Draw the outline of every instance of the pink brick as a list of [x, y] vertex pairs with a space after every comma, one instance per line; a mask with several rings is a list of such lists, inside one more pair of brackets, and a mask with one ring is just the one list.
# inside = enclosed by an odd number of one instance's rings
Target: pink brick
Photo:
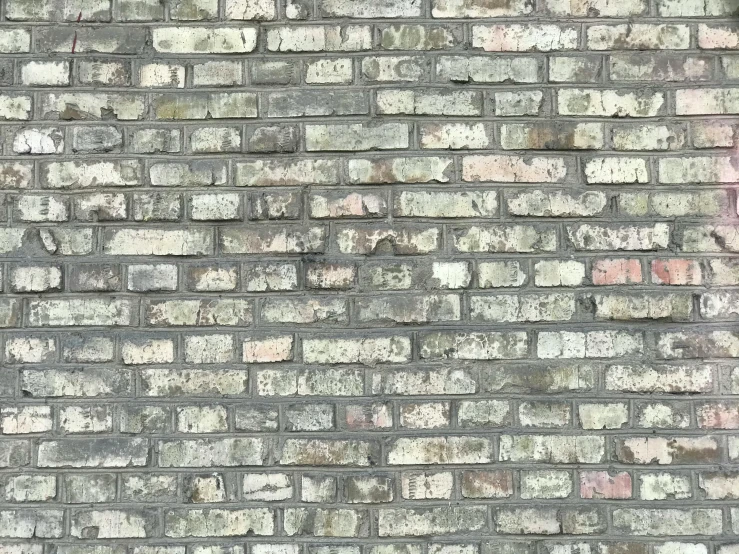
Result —
[[719, 429], [739, 429], [739, 405], [727, 403], [715, 403], [711, 404], [704, 404], [697, 407], [697, 412], [698, 426], [702, 428]]
[[701, 267], [696, 260], [680, 259], [671, 259], [669, 260], [653, 260], [651, 266], [652, 282], [656, 284], [677, 285], [700, 285], [702, 281]]
[[613, 477], [606, 471], [587, 471], [580, 473], [580, 494], [581, 498], [594, 499], [627, 499], [632, 497], [632, 483], [631, 476], [625, 472], [618, 473]]
[[392, 407], [387, 404], [375, 403], [377, 404], [355, 405], [346, 406], [346, 421], [347, 427], [351, 430], [361, 430], [384, 429], [392, 427]]

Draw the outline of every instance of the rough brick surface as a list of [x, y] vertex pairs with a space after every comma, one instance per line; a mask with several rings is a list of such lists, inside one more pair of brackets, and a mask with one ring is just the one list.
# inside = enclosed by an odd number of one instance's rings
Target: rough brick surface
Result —
[[739, 554], [739, 137], [739, 0], [0, 0], [0, 554]]

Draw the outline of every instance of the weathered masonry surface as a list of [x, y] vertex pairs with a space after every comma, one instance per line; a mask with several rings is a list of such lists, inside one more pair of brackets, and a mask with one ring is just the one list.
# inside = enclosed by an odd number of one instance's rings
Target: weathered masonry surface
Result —
[[739, 98], [739, 0], [0, 0], [0, 554], [739, 554], [739, 225], [737, 213]]

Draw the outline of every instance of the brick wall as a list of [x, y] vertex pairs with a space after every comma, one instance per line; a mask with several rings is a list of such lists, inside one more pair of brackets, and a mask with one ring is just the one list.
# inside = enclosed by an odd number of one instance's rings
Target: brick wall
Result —
[[739, 78], [739, 0], [0, 0], [0, 271], [0, 554], [739, 554], [739, 227], [737, 217]]

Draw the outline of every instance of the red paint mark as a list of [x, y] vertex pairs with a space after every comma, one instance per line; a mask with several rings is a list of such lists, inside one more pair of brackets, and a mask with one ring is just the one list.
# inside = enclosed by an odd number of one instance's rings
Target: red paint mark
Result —
[[[77, 40], [77, 31], [76, 30], [74, 36], [73, 40], [71, 53], [72, 51], [73, 55], [75, 52]], [[77, 18], [77, 23], [81, 22], [82, 12], [80, 11]]]

